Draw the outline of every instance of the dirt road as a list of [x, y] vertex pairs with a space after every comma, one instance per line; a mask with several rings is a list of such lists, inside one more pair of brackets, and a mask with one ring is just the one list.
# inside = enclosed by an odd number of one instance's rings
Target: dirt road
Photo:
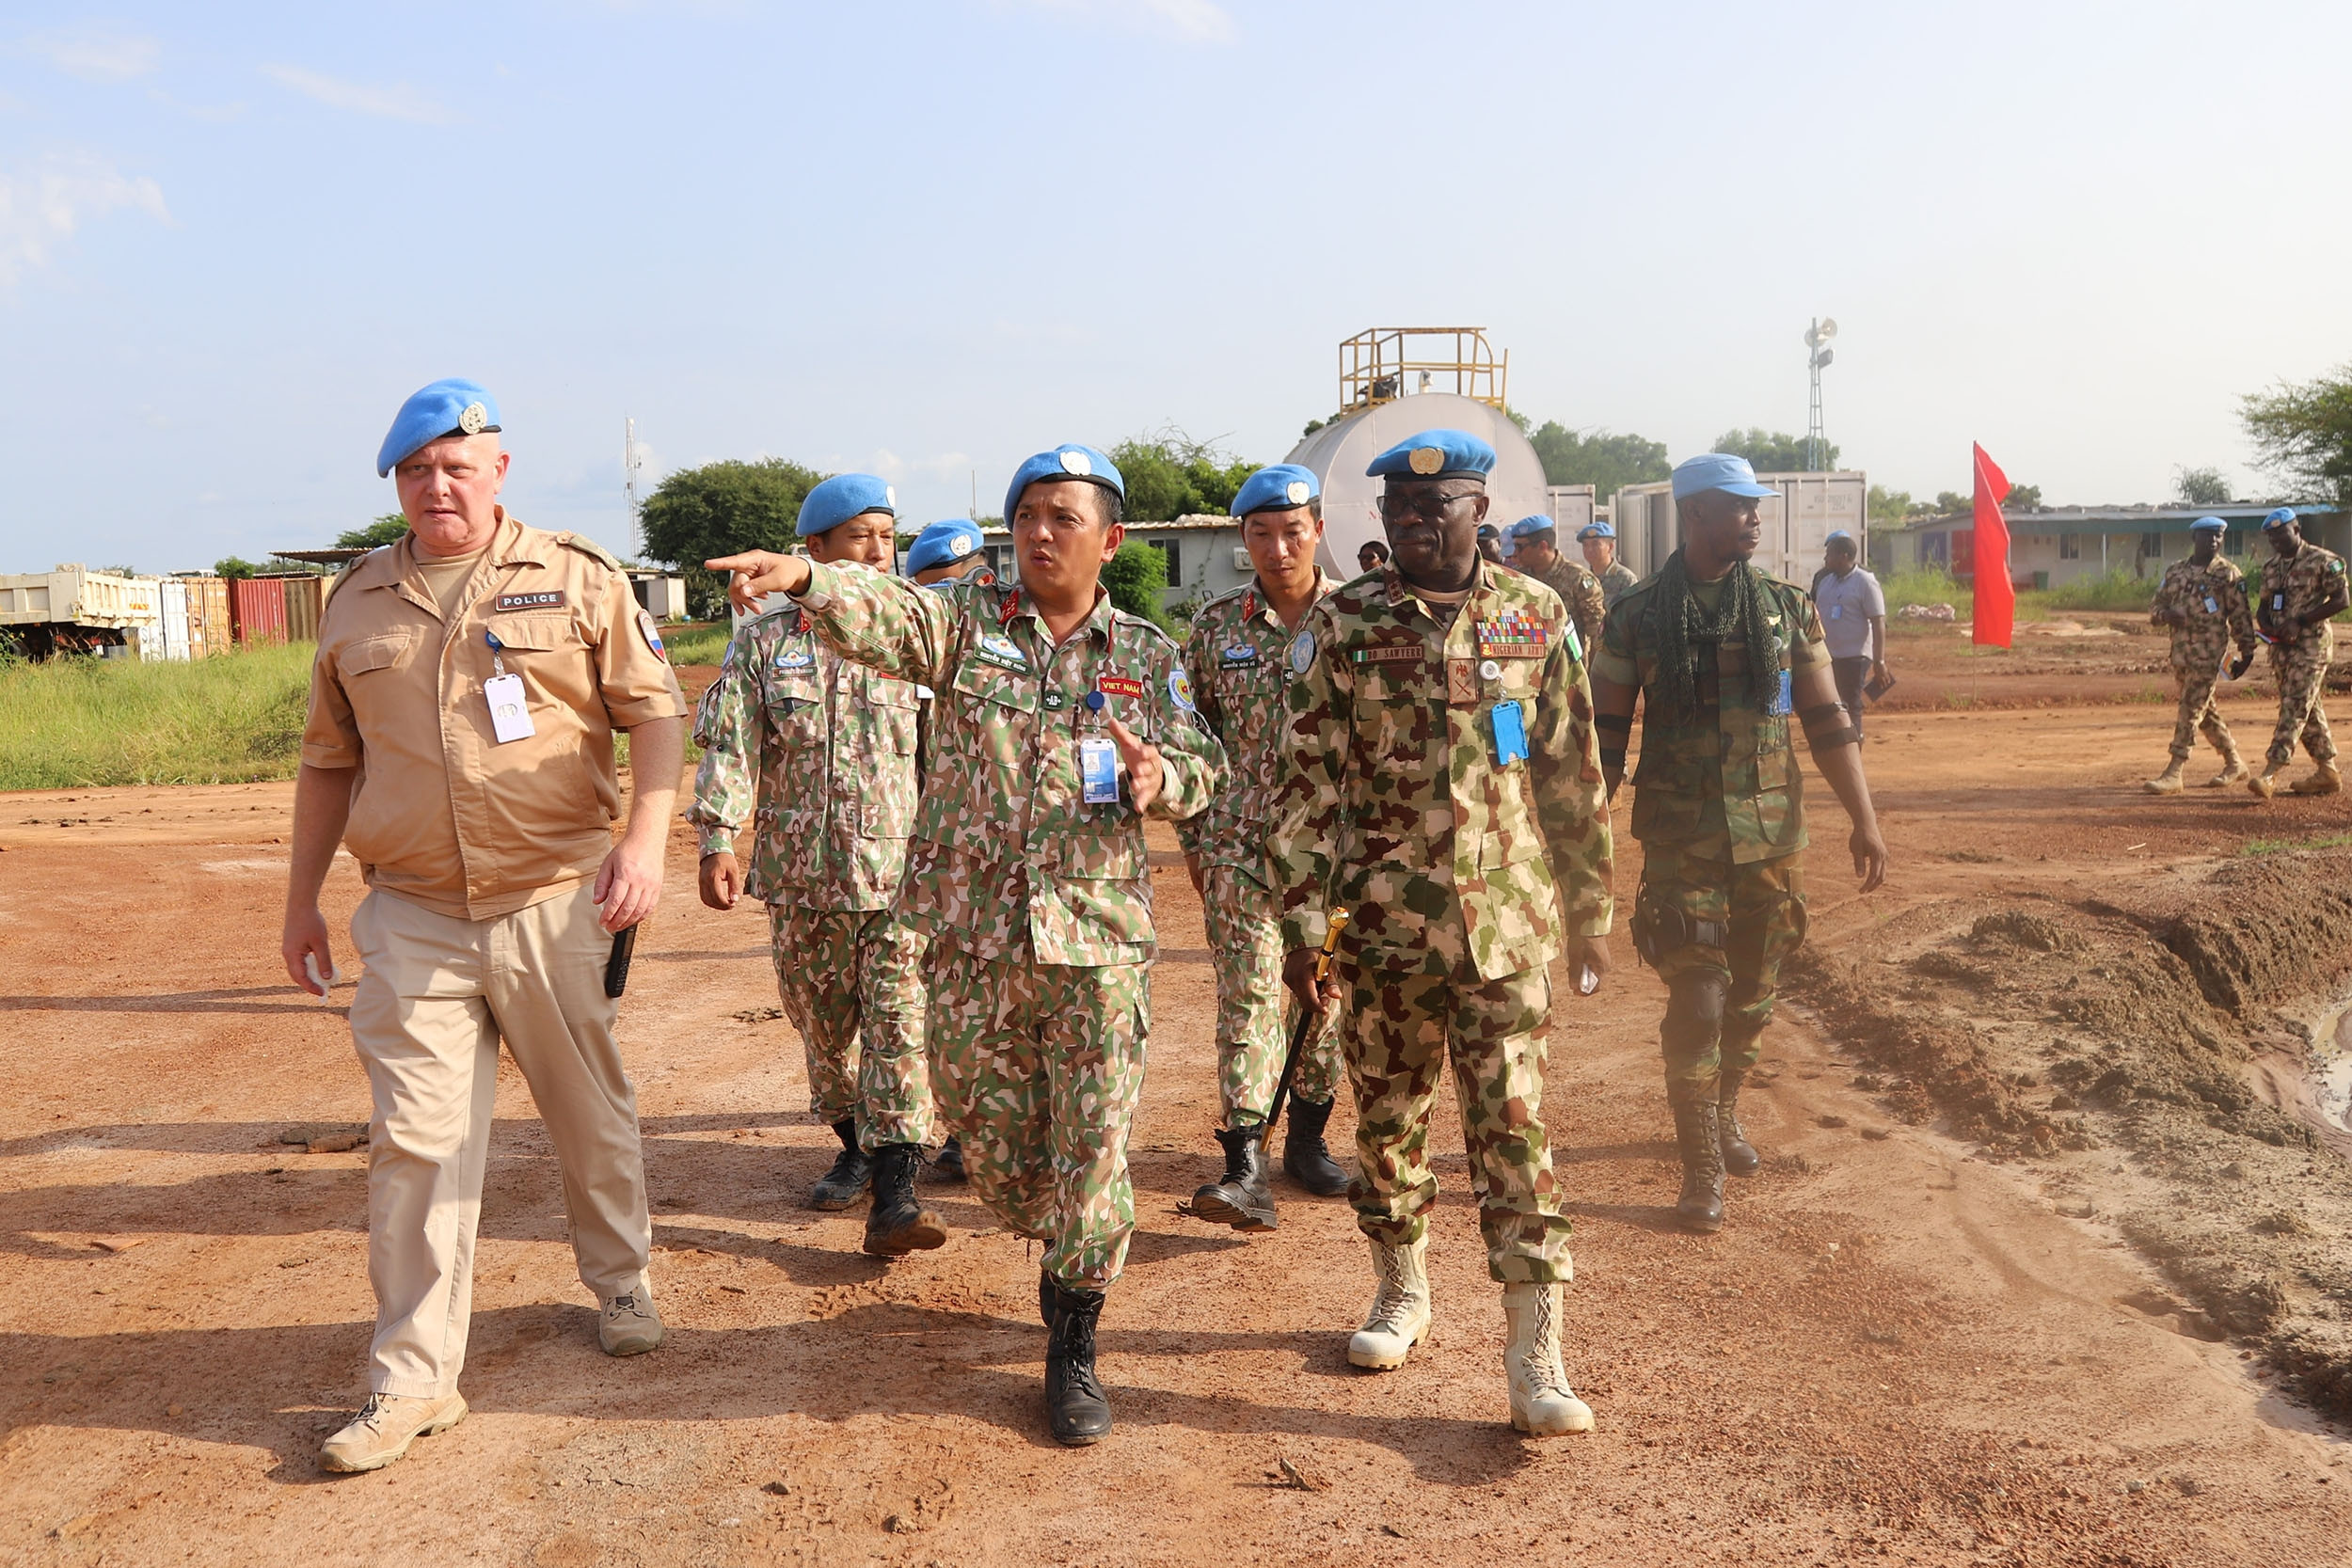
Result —
[[[1284, 1189], [1281, 1230], [1248, 1242], [1173, 1212], [1214, 1169], [1213, 986], [1197, 904], [1172, 855], [1157, 873], [1163, 927], [1151, 1077], [1135, 1155], [1141, 1227], [1102, 1334], [1119, 1431], [1095, 1449], [1061, 1451], [1042, 1433], [1034, 1255], [956, 1188], [927, 1189], [952, 1222], [949, 1246], [885, 1268], [856, 1252], [861, 1218], [798, 1208], [831, 1137], [807, 1117], [798, 1044], [774, 1004], [759, 920], [695, 905], [688, 838], [675, 840], [667, 903], [642, 942], [623, 1027], [644, 1111], [668, 1346], [628, 1363], [595, 1352], [593, 1308], [572, 1276], [552, 1160], [518, 1080], [502, 1085], [483, 1230], [467, 1421], [379, 1475], [328, 1481], [311, 1456], [357, 1399], [371, 1308], [364, 1270], [364, 1150], [310, 1152], [280, 1135], [356, 1127], [368, 1104], [339, 1011], [293, 992], [275, 960], [287, 786], [0, 797], [0, 1060], [16, 1090], [0, 1104], [0, 1237], [17, 1259], [0, 1296], [0, 1562], [1045, 1563], [1599, 1561], [2262, 1564], [2352, 1561], [2352, 1449], [2229, 1343], [2205, 1338], [2168, 1285], [2106, 1226], [2058, 1212], [2042, 1169], [1890, 1117], [1841, 1051], [1801, 1016], [1774, 1025], [1750, 1125], [1770, 1157], [1714, 1240], [1669, 1227], [1676, 1176], [1654, 1052], [1661, 989], [1629, 960], [1599, 997], [1561, 1012], [1546, 1105], [1577, 1237], [1568, 1362], [1600, 1431], [1536, 1445], [1504, 1426], [1498, 1291], [1486, 1280], [1454, 1117], [1441, 1114], [1434, 1342], [1397, 1374], [1354, 1374], [1342, 1350], [1367, 1295], [1365, 1259], [1344, 1207]], [[1858, 900], [1841, 863], [1842, 819], [1817, 795], [1814, 936], [1824, 955], [1867, 955], [1909, 908], [2039, 885], [2167, 876], [2262, 836], [2343, 832], [2352, 806], [2209, 792], [2156, 801], [2128, 788], [2161, 762], [2166, 709], [2112, 707], [1889, 713], [1868, 749], [1899, 866], [1885, 893]], [[360, 890], [347, 860], [329, 884], [337, 928]], [[2231, 714], [2259, 736], [2256, 702]]]

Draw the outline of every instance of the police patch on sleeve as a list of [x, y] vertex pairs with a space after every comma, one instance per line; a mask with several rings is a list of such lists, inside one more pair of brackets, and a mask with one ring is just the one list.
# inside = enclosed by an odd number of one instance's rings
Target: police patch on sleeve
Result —
[[1188, 713], [1196, 712], [1187, 674], [1184, 669], [1180, 666], [1171, 670], [1168, 678], [1168, 689], [1170, 699], [1180, 710]]
[[1295, 673], [1303, 674], [1312, 666], [1316, 650], [1314, 639], [1311, 631], [1302, 629], [1292, 643], [1289, 656], [1291, 666]]

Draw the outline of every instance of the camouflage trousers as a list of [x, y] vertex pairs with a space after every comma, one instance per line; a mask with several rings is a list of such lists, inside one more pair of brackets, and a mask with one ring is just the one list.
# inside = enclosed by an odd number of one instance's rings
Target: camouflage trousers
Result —
[[2174, 664], [2173, 672], [2180, 688], [2175, 727], [2170, 745], [2170, 757], [2185, 763], [2192, 753], [2195, 736], [2200, 733], [2218, 752], [2226, 756], [2236, 754], [2233, 738], [2217, 707], [2214, 695], [2219, 675], [2218, 659], [2200, 659], [2192, 665]]
[[783, 1006], [803, 1039], [812, 1114], [830, 1125], [854, 1117], [860, 1146], [868, 1151], [892, 1143], [932, 1144], [935, 1140], [930, 1071], [924, 1047], [924, 1000], [920, 972], [925, 938], [902, 926], [889, 911], [811, 912], [785, 904], [771, 904], [771, 951]]
[[1636, 942], [1667, 984], [1694, 970], [1713, 969], [1729, 976], [1729, 993], [1719, 1029], [1661, 1029], [1668, 1098], [1675, 1103], [1715, 1098], [1722, 1075], [1746, 1076], [1760, 1056], [1760, 1037], [1773, 1012], [1780, 965], [1803, 943], [1806, 922], [1801, 853], [1744, 864], [1687, 855], [1669, 846], [1645, 845], [1643, 878], [1636, 902]]
[[[1203, 870], [1203, 906], [1217, 990], [1216, 1040], [1224, 1122], [1227, 1127], [1263, 1123], [1269, 1111], [1286, 1054], [1295, 1005], [1283, 988], [1279, 899], [1251, 878], [1229, 866], [1212, 864]], [[1293, 1097], [1318, 1103], [1332, 1100], [1342, 1074], [1336, 1018], [1327, 1018], [1304, 1045], [1293, 1086]]]
[[1425, 1149], [1440, 1063], [1450, 1060], [1491, 1277], [1502, 1283], [1551, 1283], [1572, 1278], [1568, 1219], [1562, 1215], [1540, 1112], [1550, 996], [1549, 971], [1536, 968], [1486, 982], [1466, 969], [1451, 977], [1359, 969], [1352, 973], [1343, 1039], [1358, 1116], [1359, 1173], [1348, 1190], [1362, 1232], [1394, 1245], [1421, 1240], [1439, 1188]]
[[2272, 644], [2269, 662], [2279, 689], [2279, 715], [2267, 752], [2267, 763], [2275, 768], [2291, 763], [2298, 737], [2314, 763], [2331, 762], [2336, 754], [2328, 721], [2322, 705], [2324, 678], [2328, 668], [2330, 648], [2327, 641], [2315, 639], [2301, 644]]
[[930, 949], [929, 1034], [942, 1113], [961, 1136], [969, 1180], [991, 1212], [1016, 1234], [1044, 1243], [1045, 1272], [1067, 1288], [1101, 1291], [1120, 1277], [1135, 1222], [1126, 1150], [1144, 1083], [1149, 1011], [1146, 965], [1079, 967], [977, 958], [942, 934]]

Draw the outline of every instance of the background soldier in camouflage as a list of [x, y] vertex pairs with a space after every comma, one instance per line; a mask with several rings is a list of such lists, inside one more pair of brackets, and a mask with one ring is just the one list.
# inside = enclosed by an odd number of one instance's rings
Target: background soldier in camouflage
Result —
[[2151, 623], [2170, 627], [2170, 664], [2181, 689], [2168, 768], [2142, 786], [2151, 794], [2175, 794], [2183, 788], [2183, 772], [2199, 732], [2222, 754], [2224, 767], [2207, 784], [2217, 786], [2244, 781], [2249, 774], [2213, 696], [2231, 641], [2235, 640], [2240, 655], [2233, 675], [2250, 664], [2255, 640], [2242, 573], [2219, 551], [2227, 528], [2222, 518], [2208, 516], [2192, 523], [2192, 556], [2167, 568], [2152, 605]]
[[1581, 529], [1577, 537], [1586, 566], [1601, 583], [1606, 607], [1613, 609], [1625, 593], [1638, 584], [1641, 579], [1616, 558], [1616, 534], [1612, 522], [1597, 519]]
[[[1424, 1148], [1440, 1065], [1450, 1058], [1492, 1278], [1502, 1283], [1512, 1424], [1534, 1433], [1590, 1430], [1593, 1414], [1570, 1390], [1560, 1361], [1559, 1300], [1572, 1268], [1541, 1112], [1550, 962], [1565, 948], [1572, 965], [1607, 971], [1612, 845], [1586, 677], [1564, 605], [1539, 581], [1482, 562], [1474, 545], [1495, 452], [1483, 439], [1435, 429], [1380, 454], [1367, 471], [1386, 481], [1381, 510], [1395, 561], [1327, 597], [1290, 645], [1294, 799], [1275, 843], [1284, 903], [1285, 982], [1309, 1005], [1345, 1002], [1344, 1049], [1359, 1117], [1359, 1175], [1350, 1191], [1379, 1281], [1366, 1323], [1348, 1346], [1356, 1366], [1400, 1367], [1431, 1323], [1425, 1264], [1427, 1212], [1438, 1191]], [[1333, 970], [1319, 993], [1312, 976], [1331, 909], [1352, 911]]]
[[2252, 793], [2268, 800], [2276, 789], [2276, 778], [2291, 763], [2297, 736], [2314, 763], [2314, 773], [2289, 785], [2291, 794], [2329, 795], [2341, 790], [2331, 733], [2322, 703], [2324, 681], [2333, 654], [2331, 617], [2347, 607], [2346, 574], [2343, 559], [2303, 539], [2293, 508], [2280, 507], [2268, 515], [2263, 528], [2274, 553], [2264, 562], [2255, 613], [2256, 625], [2271, 644], [2270, 662], [2279, 689], [2280, 710], [2263, 773], [2248, 781]]
[[1507, 562], [1512, 568], [1543, 582], [1562, 597], [1574, 623], [1581, 650], [1589, 650], [1599, 638], [1606, 610], [1606, 596], [1600, 581], [1580, 562], [1564, 555], [1557, 547], [1557, 528], [1553, 518], [1538, 515], [1519, 519], [1506, 531], [1512, 550]]
[[[933, 1140], [933, 1117], [923, 1039], [922, 939], [893, 916], [916, 803], [916, 688], [845, 660], [815, 637], [802, 610], [793, 606], [746, 624], [731, 642], [719, 678], [704, 692], [694, 732], [703, 750], [690, 817], [701, 835], [700, 892], [707, 906], [729, 910], [742, 892], [767, 902], [781, 997], [804, 1043], [812, 1111], [834, 1127], [843, 1150], [810, 1197], [818, 1209], [844, 1209], [875, 1181], [863, 1250], [882, 1257], [943, 1245], [946, 1232], [913, 1197], [921, 1148]], [[816, 560], [888, 568], [896, 562], [890, 488], [872, 475], [846, 474], [822, 482], [805, 497], [796, 529]], [[748, 878], [734, 854], [735, 833], [755, 806], [755, 828]]]
[[1223, 750], [1200, 721], [1176, 645], [1152, 625], [1112, 608], [1099, 576], [1122, 542], [1120, 477], [1107, 457], [1087, 447], [1064, 446], [1027, 460], [1006, 496], [1021, 583], [922, 589], [874, 574], [755, 551], [706, 563], [736, 574], [729, 592], [740, 604], [771, 591], [797, 595], [818, 635], [847, 657], [935, 689], [931, 760], [914, 835], [900, 914], [931, 936], [929, 1030], [941, 1104], [962, 1135], [969, 1176], [993, 1212], [1015, 1233], [1045, 1243], [1039, 1305], [1050, 1329], [1045, 1403], [1057, 1440], [1093, 1443], [1110, 1430], [1110, 1409], [1094, 1370], [1094, 1335], [1107, 1287], [1120, 1275], [1135, 1219], [1126, 1147], [1142, 1084], [1150, 1011], [1145, 972], [1155, 943], [1142, 816], [1182, 819], [1201, 811], [1225, 782]]
[[1643, 707], [1643, 741], [1631, 827], [1645, 858], [1632, 925], [1636, 947], [1670, 988], [1660, 1037], [1685, 1175], [1677, 1212], [1685, 1227], [1704, 1234], [1721, 1227], [1724, 1173], [1753, 1174], [1760, 1161], [1737, 1121], [1737, 1101], [1773, 1006], [1779, 965], [1802, 942], [1806, 921], [1799, 853], [1805, 844], [1800, 777], [1790, 737], [1790, 714], [1804, 725], [1814, 760], [1854, 822], [1849, 845], [1866, 894], [1883, 882], [1885, 858], [1851, 721], [1836, 694], [1820, 626], [1807, 596], [1749, 565], [1761, 535], [1756, 500], [1770, 495], [1743, 458], [1711, 452], [1684, 462], [1673, 474], [1682, 547], [1613, 610], [1592, 670], [1610, 795], [1622, 780], [1636, 698]]
[[[1223, 1175], [1194, 1195], [1195, 1212], [1243, 1230], [1271, 1230], [1277, 1222], [1265, 1161], [1266, 1122], [1288, 1046], [1278, 898], [1267, 837], [1287, 790], [1287, 647], [1311, 608], [1334, 587], [1316, 563], [1323, 525], [1318, 480], [1307, 467], [1278, 464], [1256, 472], [1239, 488], [1232, 505], [1257, 572], [1253, 583], [1208, 601], [1195, 615], [1184, 649], [1184, 662], [1205, 722], [1223, 743], [1231, 769], [1231, 784], [1201, 815], [1179, 825], [1178, 833], [1202, 901], [1218, 986], [1217, 1043], [1224, 1127], [1216, 1133], [1226, 1154]], [[1324, 1137], [1341, 1072], [1337, 1037], [1327, 1017], [1304, 1045], [1289, 1101], [1284, 1167], [1292, 1179], [1320, 1196], [1346, 1191], [1347, 1174], [1331, 1159]]]

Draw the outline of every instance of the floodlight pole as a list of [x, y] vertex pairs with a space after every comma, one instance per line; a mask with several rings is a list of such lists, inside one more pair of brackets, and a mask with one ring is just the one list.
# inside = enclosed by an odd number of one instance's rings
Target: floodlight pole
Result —
[[1805, 464], [1807, 472], [1820, 472], [1826, 444], [1822, 407], [1821, 374], [1823, 356], [1820, 343], [1820, 321], [1816, 318], [1810, 325], [1806, 337], [1810, 388], [1808, 420], [1805, 446]]
[[625, 497], [629, 524], [630, 549], [632, 557], [642, 559], [644, 550], [642, 535], [642, 512], [639, 495], [639, 476], [642, 466], [634, 437], [634, 418], [625, 418], [624, 465]]

